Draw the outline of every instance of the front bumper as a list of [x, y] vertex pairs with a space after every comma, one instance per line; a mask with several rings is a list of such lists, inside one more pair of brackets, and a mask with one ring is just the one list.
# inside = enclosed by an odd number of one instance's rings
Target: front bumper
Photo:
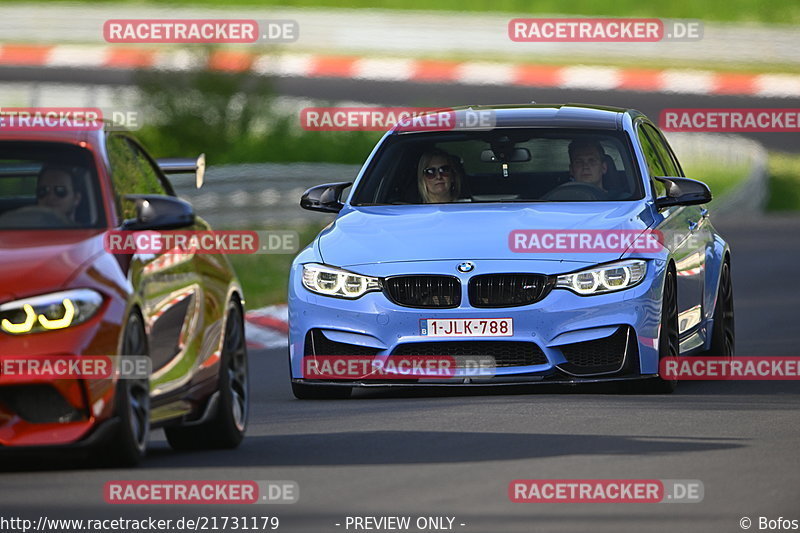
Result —
[[[0, 450], [36, 447], [75, 446], [94, 435], [99, 427], [112, 418], [117, 378], [81, 379], [70, 377], [56, 379], [34, 376], [21, 376], [4, 375], [0, 370]], [[121, 331], [120, 325], [113, 315], [109, 317], [108, 306], [87, 322], [64, 330], [15, 336], [0, 334], [0, 352], [5, 356], [33, 359], [42, 356], [57, 356], [69, 359], [83, 357], [75, 354], [92, 354], [115, 355]]]
[[[449, 380], [423, 380], [408, 382], [387, 381], [376, 383], [360, 380], [345, 382], [336, 380], [324, 383], [344, 385], [377, 386], [439, 385], [448, 386], [536, 383], [570, 383], [633, 379], [655, 376], [658, 372], [658, 343], [664, 264], [660, 259], [649, 260], [646, 277], [636, 287], [612, 293], [592, 296], [580, 296], [564, 289], [555, 289], [538, 302], [525, 306], [501, 308], [476, 308], [470, 306], [467, 290], [470, 274], [455, 273], [454, 261], [429, 261], [422, 263], [391, 263], [360, 265], [349, 269], [360, 274], [382, 277], [406, 274], [444, 274], [458, 276], [463, 292], [460, 307], [449, 309], [423, 309], [404, 307], [391, 302], [384, 293], [371, 292], [354, 301], [313, 294], [301, 285], [300, 264], [295, 264], [290, 278], [289, 303], [291, 376], [294, 381], [303, 382], [303, 357], [317, 355], [373, 355], [385, 358], [397, 353], [418, 353], [408, 346], [423, 347], [422, 343], [475, 343], [467, 349], [483, 350], [486, 341], [528, 344], [538, 355], [529, 365], [498, 359], [494, 377], [477, 379], [457, 376]], [[448, 338], [421, 335], [420, 320], [431, 318], [513, 319], [513, 335], [506, 337], [470, 337]], [[550, 275], [574, 270], [582, 266], [554, 261], [515, 260], [511, 261], [476, 261], [476, 272], [536, 272]], [[324, 350], [339, 349], [339, 353], [323, 353], [309, 344], [316, 339], [323, 339]]]

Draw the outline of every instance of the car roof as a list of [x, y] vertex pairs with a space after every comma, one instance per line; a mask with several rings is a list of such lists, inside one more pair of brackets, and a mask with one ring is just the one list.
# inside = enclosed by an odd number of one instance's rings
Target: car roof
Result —
[[103, 128], [94, 129], [70, 130], [60, 130], [56, 128], [44, 129], [5, 129], [0, 128], [0, 140], [5, 141], [28, 141], [51, 142], [61, 142], [73, 144], [77, 144], [84, 142], [94, 146], [98, 146], [101, 139], [107, 134], [111, 132], [118, 132], [124, 134], [130, 134], [125, 128], [118, 126], [106, 119], [100, 119], [103, 124]]
[[[451, 113], [455, 111], [457, 118], [461, 113], [476, 112], [488, 112], [492, 114], [493, 127], [501, 128], [545, 127], [550, 128], [576, 128], [622, 130], [623, 115], [628, 114], [632, 119], [638, 116], [644, 116], [639, 111], [617, 107], [570, 103], [566, 104], [535, 104], [531, 103], [514, 105], [476, 105], [448, 108], [444, 108], [432, 113]], [[397, 131], [413, 131], [413, 128], [401, 128]]]
[[0, 131], [0, 141], [23, 141], [46, 142], [57, 142], [73, 144], [78, 144], [85, 142], [91, 145], [97, 145], [97, 141], [106, 133], [102, 130], [61, 131], [54, 130], [30, 131], [19, 130], [17, 131]]

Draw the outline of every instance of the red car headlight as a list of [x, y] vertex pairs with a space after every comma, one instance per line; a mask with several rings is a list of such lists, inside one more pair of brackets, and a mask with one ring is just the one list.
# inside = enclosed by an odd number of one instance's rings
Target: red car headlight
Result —
[[101, 306], [103, 301], [102, 295], [96, 291], [89, 289], [74, 289], [17, 300], [0, 305], [0, 331], [8, 334], [19, 335], [67, 328], [84, 322], [93, 316]]

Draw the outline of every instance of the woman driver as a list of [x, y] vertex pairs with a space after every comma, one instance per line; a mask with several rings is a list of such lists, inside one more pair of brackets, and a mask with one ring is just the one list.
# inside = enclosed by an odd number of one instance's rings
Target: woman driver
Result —
[[418, 166], [418, 176], [417, 183], [420, 195], [424, 203], [448, 203], [457, 201], [460, 194], [463, 174], [460, 162], [457, 157], [441, 150], [431, 150], [422, 154]]

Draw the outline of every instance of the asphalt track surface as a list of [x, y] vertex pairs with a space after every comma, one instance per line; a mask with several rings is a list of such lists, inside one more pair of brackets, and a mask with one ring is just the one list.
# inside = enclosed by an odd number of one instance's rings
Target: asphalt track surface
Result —
[[[793, 108], [800, 108], [800, 98], [771, 98], [741, 95], [676, 94], [611, 90], [598, 90], [489, 85], [442, 84], [387, 81], [375, 81], [341, 78], [317, 78], [283, 77], [274, 79], [274, 93], [284, 96], [304, 97], [324, 102], [352, 101], [391, 106], [451, 106], [485, 104], [518, 104], [534, 101], [538, 103], [578, 103], [638, 109], [658, 123], [661, 110], [675, 108]], [[128, 86], [136, 81], [135, 71], [119, 69], [102, 70], [82, 68], [1, 67], [0, 82], [80, 83], [113, 86]], [[797, 133], [741, 133], [758, 141], [769, 149], [788, 152], [800, 152]]]
[[[83, 469], [71, 458], [23, 461], [0, 459], [0, 517], [97, 518], [171, 518], [207, 516], [279, 516], [281, 532], [343, 532], [346, 516], [455, 516], [454, 531], [489, 533], [507, 532], [740, 531], [739, 520], [747, 516], [757, 531], [759, 517], [800, 519], [800, 467], [796, 457], [800, 438], [800, 386], [796, 381], [682, 382], [674, 395], [620, 395], [609, 387], [488, 389], [466, 392], [359, 392], [354, 399], [343, 401], [299, 401], [292, 398], [288, 381], [286, 349], [251, 352], [252, 406], [249, 434], [239, 449], [231, 451], [180, 453], [171, 451], [159, 431], [152, 436], [150, 453], [139, 468], [128, 470]], [[738, 355], [797, 355], [800, 342], [797, 314], [800, 291], [795, 281], [800, 253], [800, 216], [714, 221], [732, 245]], [[163, 480], [210, 479], [245, 480], [294, 480], [300, 485], [300, 501], [291, 505], [200, 506], [196, 505], [108, 505], [102, 497], [106, 481], [122, 479]], [[675, 504], [527, 504], [508, 501], [508, 482], [518, 479], [690, 479], [703, 481], [703, 502]]]

